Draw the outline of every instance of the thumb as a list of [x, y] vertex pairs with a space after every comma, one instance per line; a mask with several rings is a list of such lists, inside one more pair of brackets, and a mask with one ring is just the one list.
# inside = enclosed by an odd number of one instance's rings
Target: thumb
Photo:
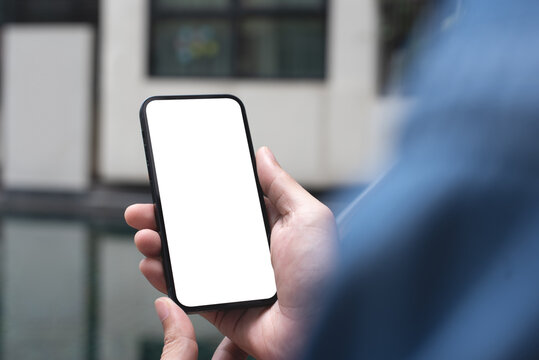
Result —
[[194, 328], [189, 318], [182, 309], [177, 306], [173, 301], [168, 298], [163, 297], [155, 300], [155, 308], [164, 330], [164, 346], [161, 360], [195, 360], [198, 356], [198, 348], [196, 340]]
[[285, 171], [281, 167], [268, 147], [261, 147], [256, 154], [256, 161], [258, 174], [261, 187], [263, 192], [267, 197], [278, 213], [282, 216], [295, 211], [303, 205], [307, 205], [316, 199], [304, 189]]

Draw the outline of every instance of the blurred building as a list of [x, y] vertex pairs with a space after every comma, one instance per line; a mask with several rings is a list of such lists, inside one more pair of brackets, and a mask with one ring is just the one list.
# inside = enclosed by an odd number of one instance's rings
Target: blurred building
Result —
[[[111, 0], [98, 2], [90, 0], [0, 0], [2, 82], [1, 91], [1, 154], [3, 185], [8, 189], [83, 191], [95, 184], [114, 185], [146, 185], [147, 176], [138, 119], [139, 106], [146, 97], [161, 94], [233, 93], [245, 102], [255, 146], [269, 145], [283, 165], [304, 184], [312, 188], [326, 188], [368, 180], [376, 163], [382, 158], [390, 143], [387, 127], [376, 115], [388, 101], [380, 95], [391, 53], [397, 46], [390, 42], [399, 37], [391, 33], [396, 27], [387, 27], [387, 19], [396, 14], [389, 1], [358, 0]], [[406, 8], [418, 9], [422, 1], [415, 1]]]

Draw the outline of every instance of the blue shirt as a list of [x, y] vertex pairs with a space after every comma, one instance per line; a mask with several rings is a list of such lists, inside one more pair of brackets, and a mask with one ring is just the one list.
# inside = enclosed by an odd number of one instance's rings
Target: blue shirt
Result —
[[[388, 173], [358, 201], [340, 223], [343, 234], [340, 263], [326, 307], [305, 358], [316, 359], [539, 359], [539, 0], [470, 0], [465, 1], [449, 29], [431, 37], [430, 42], [411, 71], [408, 84], [418, 102], [407, 120], [401, 139], [397, 161]], [[455, 5], [445, 2], [446, 9]]]

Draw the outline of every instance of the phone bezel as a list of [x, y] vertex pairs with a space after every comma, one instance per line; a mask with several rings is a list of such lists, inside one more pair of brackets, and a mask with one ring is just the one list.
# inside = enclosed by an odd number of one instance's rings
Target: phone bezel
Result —
[[240, 106], [252, 165], [265, 227], [269, 248], [270, 244], [270, 236], [271, 232], [264, 200], [263, 192], [259, 180], [256, 165], [256, 160], [244, 105], [238, 97], [228, 94], [211, 94], [209, 95], [177, 95], [155, 96], [150, 97], [143, 102], [140, 111], [140, 118], [144, 148], [154, 206], [156, 221], [162, 245], [161, 254], [168, 296], [186, 312], [191, 313], [216, 310], [223, 310], [237, 308], [267, 306], [273, 304], [277, 299], [277, 293], [269, 298], [238, 302], [207, 305], [191, 307], [180, 303], [177, 298], [172, 271], [167, 239], [162, 210], [157, 177], [154, 162], [151, 141], [146, 113], [146, 109], [149, 103], [158, 100], [181, 100], [204, 99], [218, 99], [227, 98], [236, 101]]

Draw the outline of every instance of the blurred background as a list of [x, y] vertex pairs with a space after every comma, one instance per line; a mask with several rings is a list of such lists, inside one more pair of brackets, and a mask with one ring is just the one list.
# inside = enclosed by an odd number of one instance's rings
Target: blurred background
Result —
[[[373, 178], [390, 156], [399, 117], [410, 100], [393, 90], [412, 52], [410, 37], [412, 27], [428, 9], [429, 0], [0, 0], [0, 175], [0, 359], [158, 359], [162, 344], [161, 326], [154, 313], [153, 301], [159, 294], [148, 285], [138, 271], [140, 257], [132, 243], [133, 231], [123, 223], [123, 209], [130, 203], [151, 201], [138, 117], [141, 102], [151, 95], [222, 93], [236, 94], [245, 103], [255, 147], [268, 144], [286, 170], [336, 212], [346, 204], [333, 195], [346, 189], [359, 189]], [[221, 336], [199, 316], [192, 316], [200, 345], [200, 359], [209, 359]]]

